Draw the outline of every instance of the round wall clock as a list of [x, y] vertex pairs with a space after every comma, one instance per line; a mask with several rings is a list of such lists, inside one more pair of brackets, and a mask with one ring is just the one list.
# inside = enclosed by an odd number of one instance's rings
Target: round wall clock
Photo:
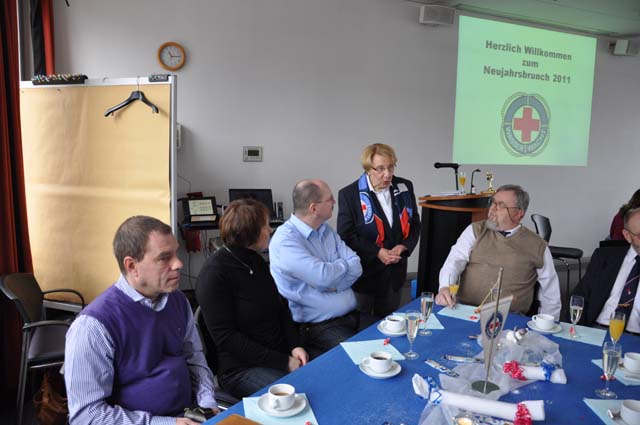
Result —
[[166, 42], [159, 47], [157, 55], [160, 64], [165, 70], [175, 71], [183, 67], [186, 59], [185, 49], [179, 44], [175, 42]]

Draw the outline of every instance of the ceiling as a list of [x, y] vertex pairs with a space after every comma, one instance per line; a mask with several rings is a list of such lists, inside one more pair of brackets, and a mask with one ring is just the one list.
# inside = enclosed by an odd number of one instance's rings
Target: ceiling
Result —
[[607, 36], [617, 38], [632, 38], [640, 36], [640, 0], [442, 0], [438, 1], [418, 0], [412, 0], [420, 3], [446, 5], [459, 10], [541, 24], [547, 26], [571, 30], [594, 35]]

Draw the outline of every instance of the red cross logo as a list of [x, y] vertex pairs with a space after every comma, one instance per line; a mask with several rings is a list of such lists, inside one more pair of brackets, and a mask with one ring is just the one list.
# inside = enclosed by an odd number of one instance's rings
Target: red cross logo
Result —
[[523, 142], [531, 142], [531, 132], [540, 130], [540, 120], [532, 118], [532, 113], [533, 109], [530, 107], [523, 107], [523, 118], [514, 118], [514, 124], [513, 129], [521, 131], [521, 138]]

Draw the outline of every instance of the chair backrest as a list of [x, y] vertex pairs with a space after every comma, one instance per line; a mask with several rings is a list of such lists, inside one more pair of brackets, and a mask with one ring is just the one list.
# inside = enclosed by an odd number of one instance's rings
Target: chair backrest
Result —
[[198, 306], [194, 313], [194, 322], [199, 334], [203, 347], [204, 354], [210, 369], [215, 375], [217, 372], [217, 351], [213, 339], [209, 333], [203, 318], [200, 306]]
[[15, 273], [2, 276], [0, 279], [0, 290], [11, 300], [15, 303], [18, 310], [24, 323], [36, 322], [41, 320], [43, 312], [43, 294], [33, 274], [29, 273]]
[[534, 223], [535, 228], [537, 234], [541, 237], [547, 242], [549, 242], [551, 236], [552, 230], [549, 218], [545, 216], [538, 214], [532, 214], [531, 218]]

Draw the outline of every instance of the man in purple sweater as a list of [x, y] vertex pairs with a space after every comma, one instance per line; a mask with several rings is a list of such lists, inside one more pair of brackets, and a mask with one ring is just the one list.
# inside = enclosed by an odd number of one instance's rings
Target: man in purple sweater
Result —
[[81, 312], [68, 331], [65, 354], [65, 375], [71, 424], [196, 424], [189, 419], [181, 417], [184, 409], [196, 405], [218, 411], [213, 389], [213, 376], [207, 365], [188, 301], [178, 289], [182, 263], [177, 256], [178, 243], [169, 226], [154, 218], [145, 216], [136, 216], [128, 219], [118, 227], [113, 243], [114, 253], [122, 274], [117, 282], [99, 296]]

